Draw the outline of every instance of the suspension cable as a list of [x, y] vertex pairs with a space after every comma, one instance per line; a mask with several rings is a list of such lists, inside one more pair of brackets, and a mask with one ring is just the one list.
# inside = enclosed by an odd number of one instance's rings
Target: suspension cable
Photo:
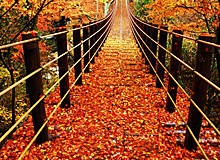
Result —
[[168, 33], [171, 34], [181, 37], [191, 40], [196, 41], [194, 42], [199, 42], [205, 44], [215, 47], [220, 48], [220, 45], [213, 43], [202, 40], [199, 40], [199, 39], [188, 36], [181, 34], [170, 31], [154, 26], [144, 22], [138, 18], [136, 17], [135, 16], [131, 10], [129, 6], [129, 11], [132, 17], [137, 20], [143, 24], [147, 25], [148, 26], [154, 28], [158, 30], [160, 30]]
[[[183, 116], [179, 110], [179, 109], [173, 100], [171, 96], [167, 90], [165, 86], [159, 76], [151, 63], [149, 59], [144, 51], [144, 50], [140, 44], [139, 40], [138, 39], [135, 34], [134, 34], [135, 38], [137, 41], [141, 49], [150, 65], [158, 78], [164, 89], [166, 90], [167, 94], [171, 100], [171, 101], [177, 110], [184, 123], [186, 123], [186, 126], [193, 138], [200, 149], [204, 156], [207, 160], [209, 159], [204, 151], [196, 138], [188, 125], [185, 121], [185, 118], [184, 120]], [[142, 41], [144, 40], [140, 37], [140, 35], [139, 34], [134, 27], [133, 24], [130, 19], [130, 14], [129, 17], [129, 22], [131, 25], [132, 31], [133, 33], [135, 32]], [[150, 50], [151, 54], [152, 52], [148, 46], [146, 47]]]
[[105, 20], [110, 16], [111, 16], [115, 7], [114, 5], [114, 7], [110, 13], [109, 12], [108, 16], [103, 19], [100, 20], [94, 23], [84, 26], [77, 28], [72, 29], [65, 31], [63, 31], [55, 33], [42, 36], [38, 36], [38, 37], [26, 40], [24, 40], [10, 44], [8, 44], [0, 46], [0, 50], [3, 49], [11, 47], [18, 45], [27, 43], [35, 41], [40, 41], [38, 40], [44, 39], [55, 36], [62, 34], [67, 33], [71, 31], [73, 31], [81, 29], [92, 26], [93, 25], [100, 23]]
[[[179, 83], [172, 75], [162, 63], [155, 54], [151, 51], [147, 45], [143, 40], [142, 37], [141, 39], [144, 44], [155, 58], [160, 64], [167, 72], [172, 79], [184, 93], [192, 103], [202, 115], [208, 122], [211, 125], [218, 135], [220, 135], [220, 131], [215, 126], [206, 115], [199, 107], [190, 97], [190, 96], [182, 87]], [[135, 24], [138, 28], [140, 30], [153, 41], [162, 48], [165, 48], [160, 45], [160, 44], [155, 41], [148, 35], [135, 23], [133, 19], [132, 20], [133, 24]], [[181, 60], [173, 54], [170, 52], [169, 52], [172, 56], [178, 60], [178, 59], [183, 62], [182, 60]], [[196, 73], [197, 73], [203, 77], [201, 74], [196, 71]], [[167, 50], [165, 49], [165, 51], [169, 51]], [[186, 64], [187, 66], [189, 65], [187, 64]], [[189, 67], [191, 68], [190, 65]]]
[[[100, 38], [104, 35], [107, 30], [108, 32], [101, 43], [100, 44], [99, 46], [90, 60], [82, 71], [74, 82], [70, 87], [70, 88], [63, 97], [59, 103], [58, 103], [53, 111], [48, 118], [41, 127], [35, 135], [31, 141], [22, 153], [19, 158], [19, 160], [21, 160], [24, 156], [25, 154], [34, 142], [39, 134], [40, 134], [43, 129], [49, 121], [55, 112], [58, 108], [69, 93], [77, 81], [88, 66], [89, 65], [91, 61], [97, 53], [99, 50], [99, 49], [105, 40], [108, 35], [110, 31], [109, 27], [113, 26], [112, 25], [112, 20], [111, 23], [105, 31]], [[72, 67], [71, 67], [72, 69], [74, 68]], [[66, 72], [69, 73], [69, 72], [70, 71]], [[62, 76], [65, 77], [65, 75]]]
[[[78, 44], [67, 51], [58, 57], [51, 61], [46, 64], [40, 68], [36, 70], [28, 75], [24, 77], [20, 80], [15, 83], [1, 92], [0, 91], [0, 96], [4, 94], [20, 84], [21, 83], [25, 81], [26, 80], [39, 72], [45, 68], [49, 65], [62, 57], [67, 54], [71, 51], [75, 49], [77, 47], [81, 45], [90, 39], [102, 30], [110, 21], [109, 19], [108, 22], [102, 27], [94, 33], [92, 34], [94, 35], [91, 35], [86, 39], [82, 41]], [[66, 33], [67, 32], [63, 31], [62, 34]], [[94, 47], [94, 46], [90, 48], [90, 49]], [[97, 43], [96, 41], [95, 45]], [[80, 27], [79, 29], [81, 29]]]
[[[84, 57], [89, 53], [89, 49], [78, 61], [73, 64], [69, 70], [69, 71], [66, 72], [45, 94], [46, 95], [42, 95], [42, 96], [28, 111], [23, 115], [22, 116], [6, 133], [0, 138], [0, 142], [4, 140], [11, 132], [32, 110], [42, 101], [57, 84], [72, 70], [74, 66], [78, 64], [83, 58]], [[43, 68], [47, 66], [61, 57], [67, 54], [70, 51], [68, 51], [64, 53], [55, 59], [43, 66]], [[108, 27], [103, 33], [97, 41], [96, 39], [96, 41], [90, 48], [90, 49], [94, 47], [97, 42], [98, 44], [98, 42], [103, 36], [106, 32], [106, 30], [110, 27]], [[18, 82], [19, 84], [30, 77], [32, 76], [27, 76], [25, 77], [16, 83], [16, 85], [17, 87], [18, 83], [17, 85]], [[42, 70], [42, 68], [40, 68], [35, 71], [30, 74], [33, 75]], [[112, 18], [105, 24], [106, 26], [112, 19]], [[74, 48], [78, 47], [80, 44], [79, 42], [79, 44], [73, 47]], [[13, 87], [15, 87], [14, 85]]]

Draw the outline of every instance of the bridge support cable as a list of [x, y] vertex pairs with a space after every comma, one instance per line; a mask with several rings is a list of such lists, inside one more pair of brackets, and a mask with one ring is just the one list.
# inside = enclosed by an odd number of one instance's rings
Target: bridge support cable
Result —
[[[157, 73], [155, 69], [151, 63], [150, 60], [145, 53], [143, 48], [141, 46], [141, 49], [153, 70], [158, 79], [161, 83], [161, 84], [163, 87], [167, 92], [168, 97], [172, 100], [171, 101], [175, 107], [177, 111], [182, 119], [185, 124], [186, 122], [178, 108], [171, 96], [168, 92], [165, 86], [160, 78]], [[192, 131], [189, 127], [187, 123], [186, 126], [188, 130], [189, 130], [192, 135], [193, 138], [200, 149], [202, 153], [207, 160], [209, 159], [204, 151], [198, 141], [194, 135]], [[130, 28], [132, 28], [132, 32], [137, 34], [137, 37], [138, 35], [140, 39], [140, 36], [137, 31], [134, 27], [133, 23], [132, 23], [130, 19], [130, 23], [132, 27]], [[150, 50], [151, 54], [154, 54], [146, 44], [143, 40], [144, 39], [141, 39], [144, 44], [146, 45], [149, 50]], [[137, 41], [140, 46], [140, 43], [137, 38], [135, 34], [134, 33], [135, 38]], [[129, 18], [131, 19], [130, 15]], [[156, 59], [156, 56], [155, 57]]]
[[[62, 57], [68, 54], [69, 52], [82, 44], [87, 41], [96, 34], [103, 30], [107, 26], [109, 26], [109, 24], [112, 19], [112, 18], [114, 11], [115, 6], [112, 11], [113, 12], [110, 12], [108, 16], [100, 21], [100, 23], [105, 21], [107, 23], [103, 23], [103, 26], [95, 33], [89, 37], [73, 47], [69, 50], [60, 55], [56, 58], [52, 60], [43, 66], [30, 73], [30, 74], [23, 78], [19, 81], [5, 90], [0, 93], [2, 95], [4, 94], [21, 83], [33, 76], [48, 66]], [[63, 80], [65, 76], [69, 76], [67, 75], [69, 74], [71, 69], [83, 59], [89, 52], [89, 50], [70, 68], [67, 72], [63, 74], [63, 76], [59, 78], [59, 79], [45, 94], [41, 94], [40, 98], [36, 101], [36, 103], [32, 105], [28, 111], [23, 114], [20, 118], [5, 134], [0, 137], [0, 142], [2, 142], [18, 125], [26, 116], [30, 114], [30, 112], [34, 110], [37, 105], [42, 102], [43, 99], [59, 84], [61, 80]], [[42, 38], [43, 37], [40, 38], [34, 38], [27, 40], [22, 41], [18, 43], [18, 44], [23, 44], [29, 43], [35, 41], [37, 41]], [[68, 33], [70, 31], [62, 31], [62, 32], [51, 34], [52, 35], [59, 35]], [[109, 33], [110, 32], [103, 31], [103, 33], [101, 37], [97, 40], [95, 44], [103, 37], [105, 33]], [[82, 28], [72, 29], [72, 31], [78, 30], [85, 27], [80, 27]], [[49, 37], [49, 35], [45, 36], [44, 35], [43, 38]], [[6, 47], [7, 49], [8, 45], [4, 45], [3, 48]], [[13, 44], [12, 46], [17, 45], [17, 44], [17, 43]], [[94, 46], [94, 45], [90, 47], [93, 48]], [[108, 19], [108, 21], [105, 20]], [[107, 27], [108, 29], [110, 28], [108, 27]], [[103, 40], [102, 44], [104, 42]]]
[[[29, 149], [36, 139], [46, 125], [49, 121], [55, 112], [62, 103], [71, 90], [76, 84], [78, 80], [82, 75], [91, 62], [94, 57], [95, 57], [99, 50], [102, 45], [107, 37], [110, 31], [111, 26], [112, 28], [113, 21], [112, 23], [112, 18], [108, 21], [110, 22], [108, 26], [99, 39], [95, 42], [93, 46], [95, 46], [96, 42], [97, 44], [101, 38], [104, 37], [102, 41], [96, 50], [93, 56], [87, 64], [82, 71], [78, 76], [70, 87], [61, 100], [56, 106], [53, 111], [49, 116], [46, 121], [35, 135], [31, 141], [20, 156], [19, 159], [20, 160], [21, 160]], [[73, 66], [69, 69], [72, 70], [74, 66]], [[67, 74], [70, 72], [68, 71], [66, 74]], [[66, 75], [62, 76], [65, 77], [65, 76]], [[104, 36], [105, 34], [105, 38]]]
[[[32, 42], [37, 41], [43, 40], [44, 39], [49, 38], [63, 34], [73, 31], [78, 30], [95, 25], [95, 24], [99, 23], [103, 26], [105, 25], [104, 21], [112, 15], [112, 12], [110, 12], [107, 16], [107, 17], [101, 20], [94, 23], [93, 21], [91, 24], [90, 24], [77, 28], [64, 31], [63, 31], [56, 33], [48, 34], [50, 35], [38, 36], [37, 38], [33, 38], [26, 40], [24, 40], [10, 44], [5, 44], [7, 45], [0, 46], [0, 50], [3, 49], [11, 47], [18, 45]], [[33, 72], [28, 75], [24, 77], [20, 80], [15, 83], [6, 89], [0, 92], [0, 96], [1, 96], [9, 91], [32, 76], [36, 74], [42, 70], [44, 68], [45, 68], [51, 64], [56, 61], [63, 56], [64, 56], [74, 49], [90, 39], [91, 39], [91, 37], [95, 36], [96, 33], [86, 39], [70, 49], [69, 50], [58, 57], [52, 60], [40, 68], [39, 68]], [[103, 27], [102, 27], [98, 30], [100, 31], [101, 30], [102, 32]], [[112, 11], [114, 11], [116, 7], [114, 6]]]
[[[133, 18], [139, 22], [140, 22], [148, 26], [149, 27], [157, 29], [164, 32], [168, 33], [172, 35], [176, 35], [178, 38], [178, 36], [181, 37], [191, 40], [195, 41], [197, 44], [198, 42], [209, 45], [213, 47], [220, 48], [220, 45], [213, 43], [202, 40], [200, 40], [196, 38], [190, 37], [182, 34], [176, 33], [175, 32], [166, 30], [161, 27], [161, 28], [153, 26], [152, 24], [149, 24], [142, 21], [133, 15], [133, 14], [130, 9], [131, 8], [128, 8], [130, 13]], [[155, 41], [151, 38], [150, 34], [147, 33], [140, 29], [145, 35], [146, 36], [152, 41], [158, 45], [159, 45], [159, 47], [166, 51], [168, 53], [176, 59], [186, 67], [192, 71], [192, 72], [196, 74], [210, 85], [218, 91], [220, 92], [220, 87], [219, 87], [204, 76], [202, 75], [193, 68], [176, 56], [169, 51], [164, 47], [159, 44], [159, 43]], [[139, 25], [135, 24], [136, 25], [138, 26]], [[149, 46], [151, 49], [150, 45]]]
[[[179, 83], [173, 76], [159, 60], [156, 56], [154, 56], [160, 64], [167, 72], [170, 78], [172, 78], [172, 79], [184, 93], [188, 98], [189, 100], [196, 108], [202, 115], [213, 128], [216, 132], [219, 136], [220, 134], [220, 132], [215, 126], [209, 119], [206, 115], [200, 108], [193, 100], [189, 94], [185, 91]], [[144, 33], [149, 39], [155, 43], [157, 43], [158, 46], [168, 53], [177, 60], [192, 71], [194, 73], [204, 80], [206, 82], [219, 91], [220, 91], [220, 88], [213, 83], [205, 77], [202, 75], [197, 71], [191, 67], [179, 58], [171, 52], [169, 51], [160, 44], [152, 39], [150, 36], [145, 33]], [[135, 25], [140, 30], [141, 30], [139, 26], [136, 23], [135, 24], [133, 19], [131, 19]], [[145, 45], [147, 45], [144, 41]], [[149, 46], [148, 49], [149, 50], [150, 50]], [[175, 33], [174, 35], [176, 35]], [[202, 40], [201, 42], [203, 42]], [[209, 44], [208, 42], [207, 44]], [[213, 46], [212, 44], [211, 46]]]
[[[205, 153], [203, 149], [201, 147], [197, 139], [198, 139], [194, 134], [192, 130], [190, 128], [188, 124], [186, 124], [187, 129], [189, 132], [189, 133], [192, 137], [192, 138], [199, 147], [206, 159], [208, 159], [208, 158]], [[131, 15], [129, 15], [130, 21], [131, 27], [132, 25], [132, 30], [134, 34], [136, 39], [140, 46], [141, 46], [140, 44], [141, 42], [139, 42], [137, 36], [141, 37], [138, 33], [134, 25], [135, 24], [140, 31], [142, 29], [136, 24], [135, 23], [131, 17]], [[169, 98], [170, 97], [173, 104], [176, 108], [178, 112], [185, 123], [185, 121], [183, 117], [179, 111], [178, 108], [175, 103], [171, 97], [169, 93], [168, 94]], [[155, 74], [156, 72], [156, 71], [153, 66], [146, 54], [144, 53], [147, 59], [150, 64], [150, 65], [154, 70]], [[151, 50], [152, 55], [156, 58], [157, 58], [158, 62], [162, 65], [162, 64], [154, 54]], [[146, 44], [142, 38], [141, 38], [142, 43], [144, 43], [147, 47], [150, 51], [150, 49]], [[161, 80], [157, 74], [155, 75], [158, 77], [159, 82], [164, 83]], [[215, 127], [213, 124], [214, 127], [213, 127], [219, 135], [219, 132]], [[162, 86], [163, 84], [163, 87], [166, 91], [166, 88], [163, 83]], [[204, 114], [200, 109], [197, 105], [199, 111], [201, 111]], [[143, 50], [145, 49], [141, 48], [143, 52], [145, 51]], [[169, 75], [171, 74], [168, 71]], [[163, 65], [164, 69], [167, 69], [164, 67]], [[210, 120], [209, 122], [211, 122]]]

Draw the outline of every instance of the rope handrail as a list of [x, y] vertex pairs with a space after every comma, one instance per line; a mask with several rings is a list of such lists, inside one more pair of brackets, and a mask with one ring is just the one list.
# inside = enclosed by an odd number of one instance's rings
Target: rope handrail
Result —
[[[95, 21], [94, 23], [83, 26], [80, 27], [80, 29], [86, 28], [97, 24], [102, 22], [108, 18], [112, 15], [115, 8], [115, 6], [114, 6], [111, 12], [104, 18], [98, 21]], [[71, 29], [68, 31], [73, 31], [78, 29]]]
[[24, 40], [10, 44], [7, 44], [0, 46], [0, 50], [11, 47], [18, 45], [27, 43], [35, 41], [37, 41], [48, 38], [54, 36], [55, 36], [66, 33], [77, 30], [92, 26], [101, 22], [102, 22], [111, 16], [113, 12], [113, 8], [112, 11], [104, 18], [94, 23], [86, 25], [87, 26], [81, 26], [81, 27], [68, 30], [59, 32], [46, 35], [42, 36], [38, 36], [38, 37], [26, 40]]
[[[161, 47], [161, 48], [172, 56], [186, 67], [189, 69], [205, 81], [214, 88], [220, 92], [220, 87], [219, 87], [208, 79], [208, 78], [205, 77], [201, 74], [195, 70], [185, 62], [176, 56], [171, 52], [162, 46], [157, 42], [154, 40], [147, 34], [135, 23], [135, 24], [142, 33], [144, 34], [156, 44]], [[157, 28], [156, 26], [155, 30]], [[173, 33], [175, 33], [174, 31]]]
[[212, 46], [218, 48], [220, 48], [220, 45], [213, 43], [202, 40], [199, 40], [199, 39], [188, 36], [181, 34], [166, 30], [159, 27], [154, 26], [147, 23], [141, 20], [134, 15], [130, 8], [129, 9], [132, 16], [133, 17], [137, 20], [143, 24], [147, 25], [148, 26], [156, 29], [159, 30], [166, 32], [170, 34], [173, 34], [177, 36], [185, 38], [191, 40], [195, 41], [196, 43], [198, 42]]
[[[22, 159], [25, 154], [34, 142], [35, 141], [37, 137], [49, 121], [52, 116], [58, 108], [69, 93], [73, 87], [76, 83], [79, 78], [88, 66], [91, 61], [99, 50], [99, 49], [105, 40], [107, 36], [110, 31], [110, 30], [107, 29], [111, 26], [112, 26], [112, 20], [111, 23], [105, 31], [100, 38], [104, 35], [107, 30], [108, 30], [108, 32], [103, 40], [100, 44], [99, 46], [92, 57], [91, 58], [90, 60], [80, 74], [70, 87], [70, 88], [66, 93], [61, 100], [56, 106], [52, 113], [50, 114], [48, 118], [44, 123], [42, 126], [35, 135], [31, 141], [22, 153], [19, 158], [19, 160]], [[72, 67], [71, 67], [72, 69], [74, 68]]]
[[[171, 100], [171, 101], [177, 110], [184, 123], [186, 122], [178, 108], [174, 101], [173, 100], [171, 96], [167, 90], [165, 86], [157, 73], [155, 69], [151, 63], [144, 50], [140, 44], [139, 40], [138, 39], [134, 33], [135, 38], [137, 41], [139, 45], [147, 60], [152, 68], [154, 72], [158, 78], [164, 89], [166, 90], [167, 94]], [[190, 128], [187, 123], [186, 124], [186, 126], [190, 132], [190, 133], [195, 141], [199, 147], [202, 153], [207, 160], [209, 159], [204, 151], [196, 138], [193, 133], [191, 129]], [[129, 21], [132, 27], [131, 26], [133, 34], [136, 30], [136, 32], [139, 38], [143, 41], [143, 39], [141, 38], [139, 34], [134, 27], [133, 24], [130, 19], [130, 14], [129, 17]], [[147, 45], [146, 47], [151, 51], [149, 47]]]
[[[69, 72], [70, 74], [70, 72], [76, 65], [77, 64], [82, 60], [85, 55], [89, 53], [89, 49], [78, 61], [73, 64], [69, 70], [65, 73], [64, 74], [48, 91], [43, 95], [42, 96], [27, 112], [23, 115], [22, 116], [2, 137], [0, 137], [0, 142], [2, 142], [5, 138], [6, 137], [12, 132], [10, 131], [13, 131], [18, 124], [32, 111], [37, 105], [38, 104], [50, 93], [53, 88], [55, 88], [55, 87]], [[99, 38], [90, 48], [90, 49], [94, 47], [97, 42], [101, 39], [106, 32], [106, 30], [110, 27], [108, 27]], [[64, 53], [58, 57], [50, 62], [51, 64], [52, 62], [52, 61], [56, 61], [58, 58], [63, 56], [67, 54], [70, 51], [68, 51]], [[33, 75], [42, 70], [44, 68], [40, 68], [35, 71], [31, 73], [33, 74], [30, 75]], [[106, 23], [107, 25], [111, 20], [112, 18]], [[31, 76], [29, 76], [24, 78], [26, 79], [24, 80], [29, 79], [27, 78]], [[42, 67], [45, 67], [50, 64], [47, 64]], [[75, 48], [79, 46], [79, 44], [74, 47]]]
[[[204, 117], [209, 123], [218, 134], [219, 136], [220, 134], [220, 132], [210, 120], [206, 115], [199, 107], [190, 97], [190, 96], [182, 87], [179, 83], [168, 70], [162, 63], [155, 54], [154, 54], [143, 40], [142, 37], [141, 39], [144, 44], [148, 49], [154, 57], [155, 59], [156, 57], [156, 59], [164, 69], [165, 70], [166, 70], [169, 75], [172, 79], [184, 93], [190, 100], [195, 106], [197, 109]], [[135, 25], [137, 24], [135, 23], [134, 23]], [[174, 55], [173, 55], [173, 56], [177, 57]], [[133, 19], [132, 21], [134, 22]]]
[[[219, 136], [220, 134], [220, 132], [210, 120], [206, 115], [199, 107], [191, 98], [189, 94], [185, 91], [179, 83], [168, 70], [162, 63], [158, 58], [150, 49], [144, 41], [140, 36], [139, 34], [138, 34], [144, 44], [148, 49], [154, 57], [167, 72], [172, 79], [184, 93], [194, 105], [196, 108], [203, 116], [213, 128]], [[172, 56], [177, 60], [183, 64], [184, 64], [188, 65], [186, 67], [188, 68], [189, 66], [189, 69], [195, 73], [204, 80], [211, 85], [214, 84], [214, 86], [213, 87], [219, 91], [220, 91], [220, 88], [210, 81], [205, 77], [200, 74], [200, 73], [196, 71], [191, 67], [187, 64], [172, 53], [170, 52], [162, 46], [157, 42], [154, 40], [148, 35], [135, 23], [133, 19], [131, 19], [133, 23], [131, 24], [135, 24], [138, 28], [143, 33], [155, 43], [165, 50], [167, 52], [171, 54], [171, 56]], [[209, 81], [206, 81], [207, 80]]]
[[[78, 44], [73, 47], [66, 52], [61, 55], [53, 60], [52, 60], [40, 68], [28, 75], [24, 77], [23, 78], [12, 85], [4, 90], [0, 92], [0, 96], [1, 96], [12, 89], [17, 86], [21, 83], [23, 82], [34, 75], [42, 70], [52, 63], [59, 59], [70, 52], [71, 51], [77, 47], [81, 45], [93, 37], [97, 34], [105, 27], [107, 26], [110, 21], [110, 19], [106, 24], [94, 33], [91, 35], [86, 39], [82, 41]], [[62, 34], [67, 33], [67, 31], [63, 31]], [[81, 29], [80, 27], [76, 29]], [[93, 48], [92, 46], [90, 49]], [[56, 32], [55, 34], [57, 35]]]

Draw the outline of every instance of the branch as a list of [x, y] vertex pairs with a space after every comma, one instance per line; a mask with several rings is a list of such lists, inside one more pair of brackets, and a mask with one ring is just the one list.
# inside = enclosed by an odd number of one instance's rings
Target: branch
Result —
[[9, 66], [8, 66], [2, 56], [1, 49], [0, 51], [0, 58], [3, 63], [5, 67], [6, 69], [7, 67], [8, 72], [10, 70]]
[[4, 13], [0, 16], [0, 19], [10, 11], [14, 6], [14, 5], [18, 3], [18, 0], [15, 0], [15, 1], [9, 9]]
[[[211, 33], [211, 29], [210, 31], [208, 20], [205, 14], [199, 11], [193, 7], [185, 6], [181, 5], [177, 5], [177, 7], [188, 9], [191, 9], [197, 12], [197, 13], [202, 15], [205, 19], [206, 26], [208, 30], [209, 33]], [[202, 7], [201, 6], [201, 8], [202, 8]], [[202, 18], [201, 17], [201, 19], [202, 19]]]
[[43, 8], [50, 4], [50, 3], [54, 1], [55, 0], [52, 0], [50, 1], [46, 4], [43, 6]]
[[8, 31], [12, 24], [13, 23], [9, 23], [8, 27], [7, 28], [3, 34], [2, 35], [0, 39], [1, 40], [2, 40]]
[[85, 15], [89, 20], [90, 21], [91, 21], [90, 18], [94, 20], [97, 20], [97, 18], [94, 18], [86, 14], [85, 13], [83, 9], [80, 7], [80, 8], [83, 13], [84, 14], [85, 14]]

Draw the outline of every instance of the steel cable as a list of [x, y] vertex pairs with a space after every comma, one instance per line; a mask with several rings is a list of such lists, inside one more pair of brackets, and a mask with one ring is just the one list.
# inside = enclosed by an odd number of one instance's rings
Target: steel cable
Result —
[[[45, 94], [23, 115], [22, 116], [6, 133], [0, 138], [0, 142], [4, 140], [10, 133], [31, 111], [42, 101], [57, 84], [72, 70], [74, 66], [78, 64], [85, 56], [85, 55], [89, 53], [89, 49], [78, 61], [73, 64], [69, 70], [69, 71], [66, 72]], [[6, 91], [4, 89], [4, 92], [8, 92], [7, 91], [15, 87], [24, 81], [40, 71], [44, 68], [46, 67], [53, 62], [57, 60], [68, 53], [70, 51], [68, 51], [46, 64], [41, 68], [38, 69], [22, 79], [14, 84], [14, 85], [7, 89]], [[101, 38], [106, 32], [105, 30], [102, 35], [100, 37], [90, 48], [90, 49], [94, 47], [97, 42], [98, 44], [98, 42]], [[81, 43], [79, 43], [79, 44], [73, 47], [74, 48], [78, 47]], [[109, 23], [112, 18], [105, 24], [105, 26]], [[2, 95], [2, 91], [0, 94], [1, 95]]]
[[[211, 125], [218, 135], [220, 135], [220, 132], [215, 126], [209, 119], [206, 115], [199, 107], [191, 98], [189, 95], [182, 87], [178, 82], [167, 69], [153, 52], [149, 49], [147, 45], [143, 40], [144, 39], [141, 39], [144, 44], [155, 58], [160, 64], [164, 69], [165, 70], [166, 70], [169, 75], [178, 86], [190, 100], [197, 109], [208, 122]], [[158, 43], [157, 43], [150, 37], [144, 32], [149, 38], [162, 48], [165, 48], [163, 47]], [[180, 61], [180, 59], [170, 52], [169, 52], [172, 56], [178, 60], [179, 59]], [[136, 25], [138, 24], [134, 23], [138, 28], [139, 30], [144, 31], [142, 30], [141, 29], [139, 26]], [[193, 71], [197, 73], [199, 72], [195, 71]], [[203, 76], [200, 74], [199, 74], [199, 75]], [[133, 19], [132, 21], [134, 22]]]
[[[70, 88], [66, 93], [61, 100], [56, 106], [52, 113], [50, 114], [48, 118], [44, 123], [42, 126], [35, 135], [31, 141], [22, 153], [19, 158], [19, 160], [22, 159], [25, 154], [34, 142], [35, 141], [37, 137], [49, 121], [52, 116], [58, 108], [69, 93], [79, 78], [84, 72], [85, 70], [88, 66], [91, 61], [99, 50], [99, 49], [105, 40], [108, 35], [108, 34], [110, 30], [108, 30], [110, 26], [112, 26], [112, 25], [111, 23], [105, 31], [100, 38], [104, 35], [107, 30], [109, 31], [108, 32], [103, 40], [95, 52], [93, 56], [82, 71], [74, 82], [70, 87]], [[66, 72], [64, 76], [63, 74], [63, 78], [64, 77], [66, 76]], [[67, 72], [68, 74], [69, 72], [69, 71]], [[73, 70], [73, 67], [72, 68]]]
[[194, 40], [193, 41], [202, 43], [215, 47], [220, 48], [220, 45], [213, 43], [201, 40], [199, 40], [199, 39], [184, 35], [170, 31], [157, 27], [154, 26], [144, 22], [138, 18], [136, 17], [135, 16], [132, 12], [130, 8], [129, 9], [132, 16], [133, 17], [137, 20], [143, 24], [147, 25], [148, 26], [156, 29], [159, 30], [166, 32], [170, 34], [173, 34], [177, 36], [185, 38], [190, 40]]
[[[12, 85], [1, 92], [0, 91], [0, 96], [4, 94], [15, 87], [29, 78], [42, 70], [44, 69], [42, 68], [46, 68], [49, 65], [57, 60], [67, 54], [71, 51], [75, 49], [77, 47], [81, 45], [90, 39], [102, 30], [109, 22], [109, 20], [107, 23], [92, 35], [90, 36], [86, 39], [82, 41], [78, 44], [73, 47], [58, 57], [51, 61], [46, 64], [40, 68], [31, 73], [20, 80]], [[67, 32], [62, 32], [62, 34], [63, 34]], [[94, 46], [90, 48], [90, 49], [94, 47]], [[97, 43], [96, 41], [95, 45]]]
[[[173, 100], [171, 96], [167, 90], [165, 86], [157, 73], [150, 61], [139, 42], [135, 34], [134, 34], [135, 38], [137, 41], [141, 49], [149, 63], [155, 73], [155, 74], [158, 78], [161, 84], [165, 90], [166, 90], [167, 94], [171, 100], [171, 101], [177, 110], [184, 123], [186, 123], [185, 120], [182, 115], [178, 108]], [[204, 151], [196, 138], [188, 125], [187, 123], [186, 126], [188, 129], [190, 133], [200, 149], [203, 154], [207, 160], [209, 159]], [[130, 23], [131, 24], [132, 24], [132, 32], [134, 33], [136, 31], [136, 33], [139, 37], [142, 41], [142, 39], [139, 34], [136, 30], [130, 20], [129, 19]], [[147, 47], [149, 50], [151, 49], [147, 46]], [[133, 30], [135, 29], [135, 31]]]

